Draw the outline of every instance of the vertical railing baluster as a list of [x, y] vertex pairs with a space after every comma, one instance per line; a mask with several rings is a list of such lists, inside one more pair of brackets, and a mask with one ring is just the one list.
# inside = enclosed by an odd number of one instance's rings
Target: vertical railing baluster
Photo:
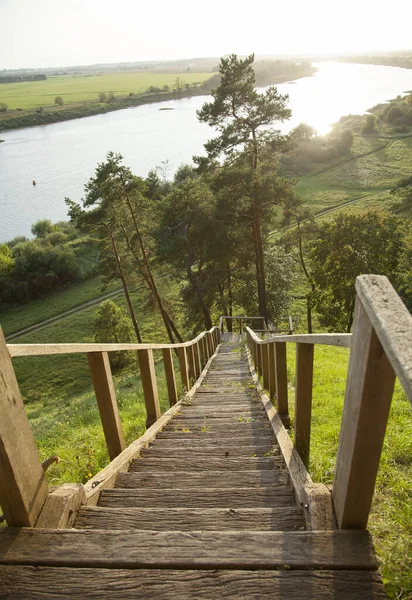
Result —
[[309, 469], [310, 438], [312, 403], [313, 373], [314, 355], [314, 347], [312, 344], [296, 343], [296, 373], [295, 396], [295, 431], [294, 444], [306, 468]]
[[190, 389], [190, 382], [189, 375], [187, 358], [186, 349], [183, 345], [177, 348], [178, 355], [180, 371], [182, 386], [184, 390], [189, 391]]
[[263, 385], [264, 389], [269, 390], [270, 386], [270, 381], [269, 358], [269, 344], [261, 344], [262, 354], [262, 371]]
[[276, 396], [276, 361], [275, 346], [275, 342], [271, 342], [268, 346], [269, 356], [269, 388], [270, 398], [273, 402]]
[[173, 360], [172, 349], [170, 348], [163, 348], [162, 353], [168, 392], [169, 401], [170, 407], [177, 403], [178, 397], [176, 382]]
[[290, 427], [290, 420], [288, 408], [288, 395], [287, 376], [286, 343], [284, 342], [275, 342], [276, 381], [276, 404], [279, 415], [286, 429]]
[[139, 349], [137, 352], [138, 356], [142, 386], [143, 390], [147, 416], [146, 423], [146, 427], [149, 428], [161, 415], [158, 394], [156, 375], [153, 356], [153, 351], [150, 349]]

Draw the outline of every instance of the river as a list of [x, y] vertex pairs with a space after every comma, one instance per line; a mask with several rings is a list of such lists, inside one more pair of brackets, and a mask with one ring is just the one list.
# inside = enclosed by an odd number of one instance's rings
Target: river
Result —
[[[185, 99], [145, 105], [95, 116], [38, 127], [2, 132], [0, 136], [5, 142], [0, 144], [0, 242], [9, 240], [18, 235], [30, 235], [31, 225], [39, 219], [68, 220], [64, 197], [79, 201], [83, 194], [84, 185], [93, 174], [97, 163], [104, 161], [106, 153], [111, 150], [122, 154], [126, 165], [137, 175], [146, 176], [149, 170], [166, 162], [169, 177], [180, 164], [190, 162], [193, 155], [202, 154], [204, 141], [213, 136], [213, 129], [197, 121], [196, 112], [209, 97], [199, 96]], [[386, 101], [412, 89], [412, 70], [384, 66], [323, 62], [314, 64], [318, 69], [316, 75], [276, 86], [280, 92], [289, 94], [292, 119], [281, 127], [285, 132], [303, 121], [314, 127], [322, 134], [328, 131], [332, 123], [347, 114], [362, 114], [375, 104]]]

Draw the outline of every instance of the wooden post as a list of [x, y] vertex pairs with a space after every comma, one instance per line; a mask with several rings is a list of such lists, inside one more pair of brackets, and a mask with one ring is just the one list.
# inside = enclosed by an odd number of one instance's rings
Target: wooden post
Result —
[[199, 343], [197, 342], [193, 344], [194, 358], [194, 362], [195, 370], [196, 380], [199, 378], [202, 371], [201, 361], [200, 358], [200, 354]]
[[137, 351], [139, 360], [140, 372], [145, 401], [147, 418], [146, 421], [146, 427], [149, 428], [161, 415], [158, 394], [156, 376], [153, 357], [153, 351], [150, 349], [142, 349]]
[[191, 384], [195, 383], [196, 378], [195, 373], [194, 362], [193, 345], [189, 345], [191, 346], [186, 346], [186, 351], [188, 363], [189, 377]]
[[239, 333], [242, 334], [242, 317], [240, 317], [239, 322]]
[[190, 382], [189, 378], [186, 348], [183, 346], [177, 348], [179, 361], [181, 378], [182, 385], [185, 390], [188, 391], [190, 390]]
[[206, 335], [206, 339], [208, 346], [209, 359], [214, 353], [213, 342], [211, 333], [207, 332]]
[[263, 373], [263, 364], [262, 349], [262, 345], [257, 343], [256, 342], [257, 360], [257, 370], [259, 377], [261, 377]]
[[262, 354], [262, 360], [263, 382], [263, 388], [267, 390], [269, 390], [270, 386], [270, 382], [269, 359], [269, 344], [265, 344], [261, 346]]
[[202, 337], [199, 342], [200, 346], [200, 353], [202, 369], [203, 369], [207, 361], [207, 358], [205, 344], [205, 339], [206, 338]]
[[287, 375], [286, 344], [285, 342], [275, 342], [276, 379], [276, 402], [279, 415], [286, 429], [290, 427], [290, 419], [288, 409], [288, 398]]
[[395, 374], [373, 328], [365, 310], [357, 297], [356, 303], [352, 341], [341, 429], [333, 489], [333, 500], [338, 526], [342, 529], [366, 529], [374, 488], [395, 380]]
[[111, 461], [122, 452], [126, 448], [114, 387], [108, 353], [106, 352], [93, 352], [87, 354], [88, 363], [91, 372], [94, 389], [104, 433], [109, 456]]
[[270, 398], [272, 402], [276, 395], [276, 363], [275, 346], [275, 342], [271, 342], [268, 346], [269, 356], [269, 388]]
[[172, 349], [168, 348], [163, 348], [162, 353], [167, 385], [169, 401], [170, 407], [177, 403], [178, 397], [175, 375], [174, 368], [173, 360]]
[[314, 345], [310, 344], [296, 343], [296, 368], [295, 401], [295, 430], [294, 445], [301, 458], [307, 470], [309, 466], [310, 438], [312, 401], [313, 370], [314, 356]]
[[33, 527], [36, 522], [48, 495], [48, 486], [45, 480], [34, 437], [26, 414], [11, 360], [1, 328], [0, 329], [0, 479], [0, 504], [7, 522], [9, 526], [20, 527], [24, 526]]

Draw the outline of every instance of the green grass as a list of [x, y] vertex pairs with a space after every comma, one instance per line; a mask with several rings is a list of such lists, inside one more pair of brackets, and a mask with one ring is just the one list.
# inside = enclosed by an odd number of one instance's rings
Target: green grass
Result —
[[183, 82], [191, 84], [205, 81], [211, 77], [211, 73], [194, 72], [180, 73], [153, 73], [131, 72], [115, 72], [106, 74], [86, 76], [80, 75], [69, 76], [51, 77], [43, 81], [25, 82], [4, 84], [0, 84], [0, 102], [6, 103], [9, 109], [28, 109], [49, 106], [54, 106], [55, 96], [62, 96], [65, 104], [84, 102], [97, 101], [99, 92], [111, 92], [119, 96], [126, 96], [130, 93], [141, 94], [151, 86], [160, 87], [167, 85], [172, 89], [177, 77]]
[[[412, 409], [399, 383], [396, 383], [379, 469], [368, 527], [372, 533], [373, 540], [380, 564], [380, 569], [388, 596], [393, 600], [411, 600], [412, 596]], [[311, 426], [310, 473], [314, 481], [329, 484], [333, 482], [346, 381], [349, 349], [317, 346], [315, 352], [312, 419]], [[289, 405], [293, 424], [294, 408], [295, 344], [288, 344]]]
[[[29, 303], [11, 308], [0, 310], [0, 324], [6, 336], [22, 329], [58, 315], [63, 312], [84, 303], [92, 300], [106, 292], [112, 290], [113, 286], [107, 290], [103, 290], [103, 285], [99, 276], [80, 283], [69, 285], [63, 289], [45, 298], [33, 301]], [[114, 286], [115, 290], [119, 285]]]
[[297, 192], [315, 214], [327, 209], [335, 207], [347, 202], [351, 202], [365, 207], [370, 206], [370, 200], [376, 206], [377, 197], [388, 192], [400, 179], [410, 175], [410, 166], [412, 162], [412, 137], [398, 138], [387, 140], [376, 138], [366, 139], [356, 134], [352, 152], [353, 156], [350, 160], [346, 159], [337, 164], [327, 167], [321, 172], [317, 170], [311, 174], [300, 178], [296, 187]]

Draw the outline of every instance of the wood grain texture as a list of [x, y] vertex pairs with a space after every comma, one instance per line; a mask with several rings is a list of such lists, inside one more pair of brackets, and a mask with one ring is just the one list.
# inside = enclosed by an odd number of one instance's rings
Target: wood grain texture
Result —
[[286, 470], [275, 469], [267, 470], [259, 471], [203, 471], [199, 472], [193, 471], [175, 471], [171, 473], [163, 472], [152, 472], [148, 471], [128, 473], [119, 473], [115, 485], [116, 488], [128, 489], [139, 489], [145, 491], [149, 489], [183, 489], [202, 488], [207, 489], [211, 487], [215, 488], [240, 487], [250, 487], [257, 490], [267, 485], [276, 485], [281, 486], [289, 483], [289, 477]]
[[79, 512], [75, 527], [79, 529], [124, 529], [153, 530], [155, 522], [157, 530], [180, 531], [269, 531], [288, 531], [304, 529], [304, 522], [301, 511], [295, 507], [275, 508], [253, 508], [249, 509], [215, 508], [206, 509], [192, 508], [123, 508], [120, 512], [118, 509], [98, 507], [84, 507]]
[[355, 309], [353, 342], [350, 356], [340, 436], [333, 490], [334, 506], [339, 528], [366, 528], [389, 412], [395, 380], [395, 374], [370, 321], [369, 317], [358, 298]]
[[137, 568], [143, 567], [160, 568], [245, 568], [261, 568], [274, 569], [278, 568], [337, 569], [353, 568], [376, 569], [377, 565], [369, 533], [362, 531], [306, 532], [194, 532], [189, 533], [164, 531], [123, 531], [121, 535], [116, 531], [17, 529], [10, 528], [0, 532], [0, 564], [14, 564], [82, 567]]
[[249, 571], [231, 570], [204, 571], [200, 570], [173, 570], [145, 569], [134, 571], [130, 570], [98, 569], [87, 568], [19, 567], [0, 566], [0, 596], [5, 600], [42, 600], [46, 598], [61, 599], [72, 598], [77, 600], [208, 600], [220, 598], [231, 600], [314, 600], [387, 600], [379, 574], [372, 571], [318, 571], [296, 570], [292, 571], [264, 570]]
[[127, 507], [162, 507], [166, 506], [197, 508], [256, 508], [294, 506], [294, 494], [292, 488], [287, 488], [283, 485], [279, 486], [270, 486], [258, 487], [213, 488], [169, 489], [147, 489], [143, 492], [133, 489], [111, 489], [103, 490], [100, 497], [99, 506], [120, 508]]
[[176, 383], [174, 367], [172, 354], [172, 350], [167, 348], [162, 349], [162, 354], [167, 386], [168, 392], [169, 402], [170, 406], [175, 405], [178, 401], [178, 395]]
[[236, 458], [262, 457], [274, 455], [279, 456], [279, 448], [275, 445], [267, 444], [259, 445], [255, 444], [252, 446], [232, 445], [228, 444], [224, 445], [193, 445], [193, 443], [185, 444], [168, 444], [165, 442], [157, 441], [151, 445], [149, 450], [144, 449], [141, 453], [142, 457], [161, 458], [168, 458], [176, 457], [183, 460], [187, 455], [194, 459], [202, 458], [207, 460], [213, 458], [225, 458], [229, 457]]
[[251, 456], [249, 447], [249, 457], [236, 458], [236, 454], [225, 456], [225, 452], [221, 458], [209, 457], [204, 451], [203, 456], [207, 457], [207, 461], [192, 455], [191, 450], [186, 450], [186, 457], [160, 458], [153, 458], [153, 449], [146, 453], [145, 458], [134, 460], [130, 466], [129, 472], [139, 472], [148, 470], [153, 471], [168, 471], [166, 472], [189, 470], [196, 472], [203, 471], [220, 471], [224, 470], [237, 471], [249, 471], [272, 470], [280, 465], [284, 464], [280, 457], [273, 457], [255, 458]]
[[36, 524], [36, 528], [64, 529], [73, 527], [76, 517], [81, 505], [86, 504], [86, 497], [83, 485], [79, 484], [63, 484], [50, 493], [43, 507], [42, 511]]
[[313, 373], [314, 357], [314, 346], [300, 343], [296, 343], [296, 379], [295, 402], [295, 421], [294, 426], [295, 432], [294, 445], [307, 470], [309, 467], [310, 443], [312, 404]]
[[148, 428], [156, 422], [161, 415], [157, 386], [157, 382], [152, 349], [137, 351], [138, 356], [140, 373], [146, 409], [146, 427]]
[[34, 526], [37, 519], [48, 496], [48, 489], [33, 433], [26, 415], [21, 395], [3, 333], [0, 327], [0, 479], [0, 503], [4, 515], [8, 524], [16, 526]]
[[101, 353], [88, 353], [87, 356], [89, 366], [91, 373], [96, 399], [102, 424], [109, 456], [111, 461], [122, 452], [126, 446], [123, 434], [110, 365], [108, 353], [104, 352]]
[[190, 385], [189, 369], [187, 355], [186, 348], [178, 348], [178, 354], [180, 373], [181, 380], [182, 386], [184, 390], [189, 391], [191, 386]]

